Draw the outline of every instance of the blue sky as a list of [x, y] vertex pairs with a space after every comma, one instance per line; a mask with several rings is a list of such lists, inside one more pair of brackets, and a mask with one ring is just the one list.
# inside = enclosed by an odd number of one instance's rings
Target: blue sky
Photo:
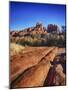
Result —
[[65, 21], [66, 13], [65, 15], [66, 7], [65, 5], [48, 4], [44, 4], [40, 3], [41, 4], [36, 3], [32, 3], [18, 2], [10, 2], [10, 30], [21, 30], [25, 28], [35, 26], [37, 22], [42, 22], [44, 26], [45, 24], [46, 28], [48, 24], [56, 24], [60, 26], [65, 25]]

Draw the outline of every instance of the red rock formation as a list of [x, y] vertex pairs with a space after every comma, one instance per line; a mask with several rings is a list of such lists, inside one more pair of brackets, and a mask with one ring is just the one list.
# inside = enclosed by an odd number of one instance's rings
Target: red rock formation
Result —
[[25, 29], [27, 30], [18, 31], [14, 31], [10, 32], [10, 35], [14, 37], [20, 36], [21, 37], [28, 34], [47, 34], [46, 28], [44, 28], [42, 24], [38, 23], [37, 23], [35, 27], [32, 28], [32, 27]]

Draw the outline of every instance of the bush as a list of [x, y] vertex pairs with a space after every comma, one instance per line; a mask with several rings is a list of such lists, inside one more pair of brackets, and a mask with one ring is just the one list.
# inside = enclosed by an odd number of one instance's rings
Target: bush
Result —
[[[16, 43], [26, 46], [24, 45], [33, 46], [56, 46], [65, 47], [66, 43], [66, 40], [64, 36], [60, 36], [59, 34], [59, 39], [57, 34], [42, 35], [44, 34], [38, 36], [38, 34], [35, 35], [33, 36], [34, 35], [30, 36], [26, 36], [22, 38], [18, 39], [20, 38], [13, 38], [13, 40], [11, 39], [12, 42], [16, 42]], [[41, 37], [40, 38], [40, 36], [41, 36]]]

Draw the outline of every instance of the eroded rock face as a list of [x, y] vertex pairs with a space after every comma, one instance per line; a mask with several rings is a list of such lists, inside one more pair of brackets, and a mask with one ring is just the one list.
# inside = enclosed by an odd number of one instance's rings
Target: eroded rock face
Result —
[[63, 68], [61, 64], [59, 64], [57, 65], [55, 71], [56, 69], [56, 78], [55, 85], [65, 85], [65, 81], [64, 83], [65, 79], [65, 74], [63, 72]]
[[[65, 68], [66, 66], [65, 67], [66, 63], [65, 64], [66, 61], [64, 57], [66, 57], [65, 54], [66, 53], [62, 53], [58, 55], [57, 55], [54, 60], [55, 61], [51, 62], [51, 67], [49, 71], [48, 75], [45, 81], [44, 86], [59, 86], [63, 85], [61, 86], [66, 85], [66, 70]], [[59, 48], [58, 50], [60, 50]]]

